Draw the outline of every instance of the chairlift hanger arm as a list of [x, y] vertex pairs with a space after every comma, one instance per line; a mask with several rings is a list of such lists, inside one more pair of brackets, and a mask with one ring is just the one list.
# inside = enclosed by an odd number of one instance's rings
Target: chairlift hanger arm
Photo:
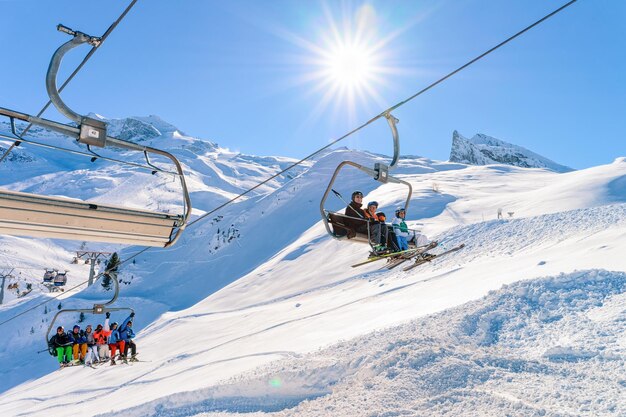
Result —
[[389, 169], [394, 168], [398, 161], [400, 153], [399, 135], [396, 124], [400, 121], [392, 115], [388, 110], [384, 115], [391, 129], [392, 133], [394, 148], [394, 152], [392, 160], [389, 165]]

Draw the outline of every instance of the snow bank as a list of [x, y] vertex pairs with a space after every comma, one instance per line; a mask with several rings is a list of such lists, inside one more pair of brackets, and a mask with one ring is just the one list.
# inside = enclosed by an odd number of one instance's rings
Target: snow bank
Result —
[[626, 328], [626, 273], [600, 270], [589, 270], [507, 285], [476, 301], [400, 326], [380, 331], [306, 355], [273, 363], [214, 388], [177, 394], [115, 414], [122, 416], [181, 416], [185, 415], [230, 416], [237, 414], [283, 416], [435, 416], [452, 415], [511, 416], [574, 415], [581, 416], [624, 415], [626, 411], [626, 371], [623, 335]]

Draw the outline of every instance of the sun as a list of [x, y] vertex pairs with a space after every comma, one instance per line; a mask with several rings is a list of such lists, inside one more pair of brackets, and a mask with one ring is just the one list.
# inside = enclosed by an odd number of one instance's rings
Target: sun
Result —
[[316, 24], [304, 29], [300, 34], [285, 31], [279, 33], [298, 48], [296, 67], [299, 73], [289, 83], [290, 87], [300, 88], [304, 93], [303, 98], [316, 100], [305, 124], [312, 123], [330, 114], [333, 118], [342, 119], [349, 123], [355, 122], [359, 113], [369, 113], [385, 107], [385, 102], [380, 92], [392, 85], [393, 75], [399, 71], [392, 64], [397, 61], [391, 44], [400, 32], [380, 16], [371, 4], [364, 4], [356, 8], [344, 7], [337, 7], [337, 3], [322, 3], [322, 13]]
[[363, 44], [342, 42], [332, 46], [324, 56], [326, 70], [322, 69], [326, 78], [337, 88], [341, 88], [354, 90], [371, 88], [371, 85], [374, 81], [377, 67], [375, 51]]

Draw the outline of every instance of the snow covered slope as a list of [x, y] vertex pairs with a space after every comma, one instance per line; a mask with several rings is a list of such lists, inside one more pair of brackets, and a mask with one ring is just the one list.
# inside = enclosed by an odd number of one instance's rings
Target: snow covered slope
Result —
[[[12, 338], [0, 340], [0, 357], [4, 373], [0, 409], [1, 415], [198, 415], [234, 415], [243, 411], [255, 415], [394, 415], [442, 415], [446, 413], [486, 415], [621, 415], [626, 409], [623, 398], [624, 333], [626, 251], [626, 158], [618, 158], [613, 164], [562, 174], [543, 169], [526, 169], [502, 165], [476, 166], [432, 161], [416, 157], [403, 158], [394, 174], [413, 184], [414, 192], [408, 215], [409, 223], [442, 242], [442, 249], [464, 242], [464, 250], [407, 272], [379, 270], [376, 264], [356, 269], [348, 267], [368, 255], [364, 246], [330, 240], [319, 220], [319, 199], [336, 165], [345, 158], [370, 165], [381, 157], [343, 149], [327, 155], [297, 176], [227, 208], [189, 229], [179, 244], [166, 251], [148, 251], [122, 269], [123, 287], [118, 306], [131, 305], [137, 310], [139, 356], [147, 362], [94, 369], [77, 367], [55, 371], [54, 359], [34, 353], [43, 348], [43, 333], [51, 318], [40, 308], [5, 325]], [[336, 187], [345, 196], [359, 188], [389, 214], [406, 199], [402, 186], [384, 185], [348, 172]], [[99, 284], [62, 302], [64, 307], [84, 306], [106, 297]], [[34, 298], [0, 309], [0, 322], [41, 301]], [[30, 238], [11, 243], [26, 252]], [[198, 200], [201, 212], [212, 208], [212, 201]], [[504, 208], [507, 219], [496, 219], [497, 208]], [[114, 187], [120, 198], [133, 199], [119, 187]], [[122, 251], [121, 258], [136, 252], [136, 247]], [[206, 178], [202, 162], [196, 178]], [[330, 208], [339, 209], [344, 203], [335, 199]], [[64, 325], [71, 326], [77, 317], [67, 317]], [[88, 317], [87, 322], [97, 323], [102, 317]], [[569, 385], [567, 394], [557, 387]]]
[[529, 168], [546, 168], [558, 172], [568, 172], [573, 170], [571, 168], [561, 165], [520, 146], [514, 145], [498, 139], [482, 134], [478, 134], [470, 139], [465, 138], [456, 131], [454, 131], [450, 156], [450, 161], [476, 165], [503, 164]]

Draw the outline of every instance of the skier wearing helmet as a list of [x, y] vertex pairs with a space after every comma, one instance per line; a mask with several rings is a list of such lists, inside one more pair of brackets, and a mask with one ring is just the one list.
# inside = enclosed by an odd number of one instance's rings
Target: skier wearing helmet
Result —
[[426, 236], [413, 230], [409, 230], [404, 220], [406, 215], [406, 211], [404, 207], [396, 209], [395, 213], [395, 217], [392, 222], [393, 230], [396, 236], [397, 245], [401, 251], [408, 249], [408, 242], [413, 240], [416, 246], [422, 246], [428, 244], [428, 240]]
[[120, 353], [120, 358], [125, 362], [124, 352], [125, 344], [124, 340], [121, 339], [120, 334], [118, 328], [118, 323], [114, 321], [111, 325], [109, 330], [108, 321], [105, 321], [105, 325], [104, 329], [111, 332], [109, 337], [108, 344], [111, 351], [111, 365], [116, 365], [115, 358], [116, 353], [118, 348]]
[[50, 338], [49, 343], [49, 350], [52, 356], [56, 355], [61, 368], [67, 366], [71, 363], [72, 359], [72, 344], [73, 344], [68, 335], [64, 330], [63, 326], [59, 326], [55, 335]]
[[76, 324], [68, 335], [73, 344], [73, 357], [76, 364], [84, 361], [87, 351], [87, 340], [84, 332], [83, 332], [78, 324]]
[[94, 338], [97, 348], [99, 358], [101, 362], [108, 360], [109, 356], [108, 337], [111, 333], [109, 329], [109, 321], [110, 313], [107, 311], [106, 316], [105, 325], [107, 329], [106, 331], [101, 324], [98, 324], [94, 333]]
[[387, 246], [388, 228], [384, 221], [384, 213], [383, 216], [383, 221], [377, 212], [378, 206], [378, 202], [372, 201], [367, 204], [367, 207], [365, 213], [370, 225], [370, 230], [373, 241], [378, 245], [374, 248], [376, 252], [381, 252], [387, 250]]

